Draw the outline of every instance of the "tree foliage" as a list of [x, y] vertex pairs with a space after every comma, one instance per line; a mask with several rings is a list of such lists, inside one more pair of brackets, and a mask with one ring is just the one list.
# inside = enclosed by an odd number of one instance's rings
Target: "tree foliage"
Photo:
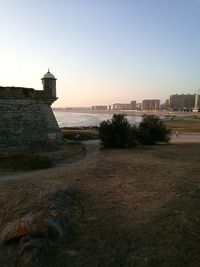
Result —
[[104, 148], [119, 148], [132, 147], [138, 144], [150, 145], [155, 144], [159, 142], [167, 142], [170, 140], [170, 136], [171, 130], [166, 127], [162, 120], [158, 117], [154, 115], [144, 115], [142, 121], [138, 127], [134, 126], [131, 126], [124, 114], [114, 114], [111, 120], [104, 121], [100, 123], [99, 132], [99, 137]]
[[130, 124], [123, 114], [114, 114], [111, 120], [104, 121], [100, 123], [99, 131], [99, 135], [101, 142], [104, 147], [117, 148], [121, 148], [128, 147], [128, 145], [130, 141], [130, 136], [131, 126]]
[[154, 115], [143, 115], [143, 117], [142, 121], [139, 125], [139, 129], [138, 130], [139, 134], [138, 135], [138, 139], [139, 143], [147, 145], [150, 145], [155, 144], [159, 142], [168, 142], [170, 139], [171, 130], [168, 128], [166, 126], [160, 118]]

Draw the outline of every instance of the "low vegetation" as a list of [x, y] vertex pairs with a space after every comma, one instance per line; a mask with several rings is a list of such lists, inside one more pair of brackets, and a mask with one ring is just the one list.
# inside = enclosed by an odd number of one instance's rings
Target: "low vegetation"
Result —
[[69, 128], [65, 127], [60, 129], [65, 139], [72, 140], [76, 140], [76, 135], [78, 134], [80, 137], [80, 141], [93, 140], [95, 140], [99, 138], [97, 128], [95, 127], [91, 129], [87, 128], [82, 129], [77, 127], [78, 128]]
[[198, 119], [186, 118], [188, 119], [177, 119], [165, 121], [165, 124], [166, 126], [171, 128], [173, 132], [174, 131], [179, 131], [179, 133], [200, 133], [200, 119], [196, 118]]
[[45, 156], [38, 155], [34, 154], [29, 154], [25, 153], [27, 154], [17, 154], [5, 155], [0, 157], [0, 167], [1, 169], [20, 170], [28, 170], [41, 169], [48, 168], [52, 167], [53, 162], [52, 161], [49, 157]]
[[138, 139], [139, 143], [146, 145], [150, 145], [155, 144], [159, 142], [168, 142], [170, 139], [171, 130], [168, 128], [166, 126], [160, 118], [156, 116], [152, 115], [143, 115], [143, 119], [141, 123], [139, 124], [138, 133]]
[[82, 143], [73, 142], [69, 144], [64, 143], [57, 146], [44, 146], [34, 145], [34, 149], [30, 152], [31, 151], [18, 152], [14, 152], [0, 153], [0, 171], [3, 171], [3, 173], [8, 172], [15, 170], [27, 171], [31, 170], [40, 169], [50, 168], [58, 164], [72, 163], [80, 160], [85, 157], [86, 151], [85, 147]]
[[[9, 222], [21, 217], [32, 211], [39, 210], [46, 205], [48, 195], [71, 186], [79, 189], [81, 193], [72, 199], [72, 205], [69, 209], [70, 224], [65, 237], [61, 240], [51, 241], [49, 247], [40, 247], [41, 255], [40, 263], [36, 262], [36, 266], [49, 267], [80, 267], [84, 266], [127, 267], [199, 267], [200, 248], [199, 244], [200, 196], [199, 176], [200, 168], [199, 162], [200, 144], [176, 144], [178, 145], [139, 146], [134, 149], [115, 149], [103, 150], [97, 155], [83, 164], [54, 173], [49, 172], [36, 175], [28, 179], [4, 181], [0, 181], [0, 226], [4, 225]], [[10, 244], [0, 249], [0, 266], [6, 267], [23, 266], [19, 262], [21, 249], [14, 244]], [[29, 246], [26, 251], [28, 255], [31, 249]]]
[[99, 135], [101, 142], [104, 147], [111, 148], [121, 148], [129, 146], [129, 144], [131, 137], [131, 126], [127, 119], [123, 114], [114, 114], [111, 120], [103, 121], [100, 124], [99, 131]]
[[170, 139], [171, 130], [166, 126], [160, 118], [154, 115], [143, 115], [143, 119], [139, 126], [131, 126], [124, 114], [114, 114], [111, 120], [101, 122], [99, 129], [99, 136], [103, 147], [108, 148], [119, 148], [132, 147], [138, 144], [147, 145], [151, 145], [156, 144], [160, 142], [168, 142]]

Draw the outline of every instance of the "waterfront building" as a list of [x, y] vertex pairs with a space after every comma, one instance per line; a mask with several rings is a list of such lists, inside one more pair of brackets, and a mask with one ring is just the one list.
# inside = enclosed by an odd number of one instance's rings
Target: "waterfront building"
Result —
[[142, 105], [142, 109], [145, 110], [159, 110], [160, 108], [160, 100], [158, 99], [145, 99], [144, 101], [143, 99]]
[[131, 103], [131, 110], [136, 110], [136, 100], [132, 100]]
[[103, 110], [107, 110], [107, 106], [105, 105], [97, 105], [95, 106], [91, 106], [91, 110], [96, 110], [100, 111]]
[[199, 108], [200, 104], [199, 98], [199, 94], [176, 94], [174, 95], [170, 95], [169, 98], [169, 105], [170, 109], [177, 111], [190, 111], [194, 109], [195, 108]]
[[117, 103], [113, 104], [113, 110], [131, 110], [131, 104], [129, 103]]
[[136, 103], [136, 110], [141, 110], [142, 108], [142, 103]]

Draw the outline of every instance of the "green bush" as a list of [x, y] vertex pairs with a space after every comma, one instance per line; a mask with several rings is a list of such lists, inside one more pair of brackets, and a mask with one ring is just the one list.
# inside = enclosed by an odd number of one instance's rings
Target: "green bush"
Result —
[[159, 142], [168, 142], [170, 139], [171, 130], [168, 128], [166, 126], [160, 118], [154, 115], [143, 115], [143, 119], [141, 123], [139, 124], [138, 133], [138, 142], [145, 145], [149, 145], [156, 144]]
[[139, 133], [138, 129], [136, 125], [133, 125], [132, 127], [131, 125], [130, 132], [128, 146], [129, 147], [133, 147], [137, 145], [138, 143], [138, 137]]
[[114, 114], [111, 120], [104, 121], [100, 123], [99, 132], [99, 137], [103, 146], [103, 147], [110, 148], [122, 148], [131, 146], [134, 143], [133, 140], [134, 133], [133, 135], [134, 130], [131, 126], [130, 124], [123, 114]]
[[130, 124], [123, 114], [114, 114], [111, 120], [101, 122], [99, 129], [99, 137], [101, 141], [102, 146], [106, 148], [119, 148], [132, 147], [138, 144], [146, 145], [150, 145], [155, 144], [159, 142], [168, 142], [170, 139], [171, 130], [165, 126], [162, 120], [158, 117], [154, 115], [144, 115], [141, 123], [137, 126], [131, 126]]

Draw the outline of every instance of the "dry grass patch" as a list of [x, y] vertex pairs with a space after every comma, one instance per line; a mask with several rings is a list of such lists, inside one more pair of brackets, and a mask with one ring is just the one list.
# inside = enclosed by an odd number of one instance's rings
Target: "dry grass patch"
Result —
[[181, 133], [200, 133], [200, 120], [198, 119], [181, 119], [179, 120], [173, 120], [167, 121], [165, 122], [166, 126], [172, 129], [172, 131], [177, 131], [177, 130]]
[[76, 127], [78, 128], [69, 128], [65, 127], [60, 129], [64, 137], [65, 138], [71, 140], [75, 140], [76, 135], [79, 134], [80, 136], [80, 140], [84, 141], [89, 140], [95, 140], [99, 138], [98, 132], [97, 129], [91, 129], [85, 128], [87, 129], [83, 129]]
[[[99, 155], [82, 165], [77, 166], [50, 177], [40, 177], [27, 181], [8, 183], [0, 186], [0, 198], [1, 204], [0, 216], [2, 224], [34, 208], [43, 199], [43, 195], [49, 191], [53, 192], [59, 188], [64, 188], [69, 185], [78, 187], [82, 193], [76, 201], [71, 214], [71, 222], [69, 232], [66, 238], [58, 242], [44, 262], [43, 266], [68, 266], [72, 267], [89, 266], [111, 266], [116, 267], [120, 266], [149, 267], [198, 267], [200, 251], [199, 241], [200, 229], [199, 223], [200, 219], [200, 191], [199, 178], [200, 168], [199, 163], [200, 145], [188, 145], [167, 145], [148, 147], [139, 147], [135, 149], [107, 150], [102, 150]], [[4, 259], [9, 256], [4, 250]]]

